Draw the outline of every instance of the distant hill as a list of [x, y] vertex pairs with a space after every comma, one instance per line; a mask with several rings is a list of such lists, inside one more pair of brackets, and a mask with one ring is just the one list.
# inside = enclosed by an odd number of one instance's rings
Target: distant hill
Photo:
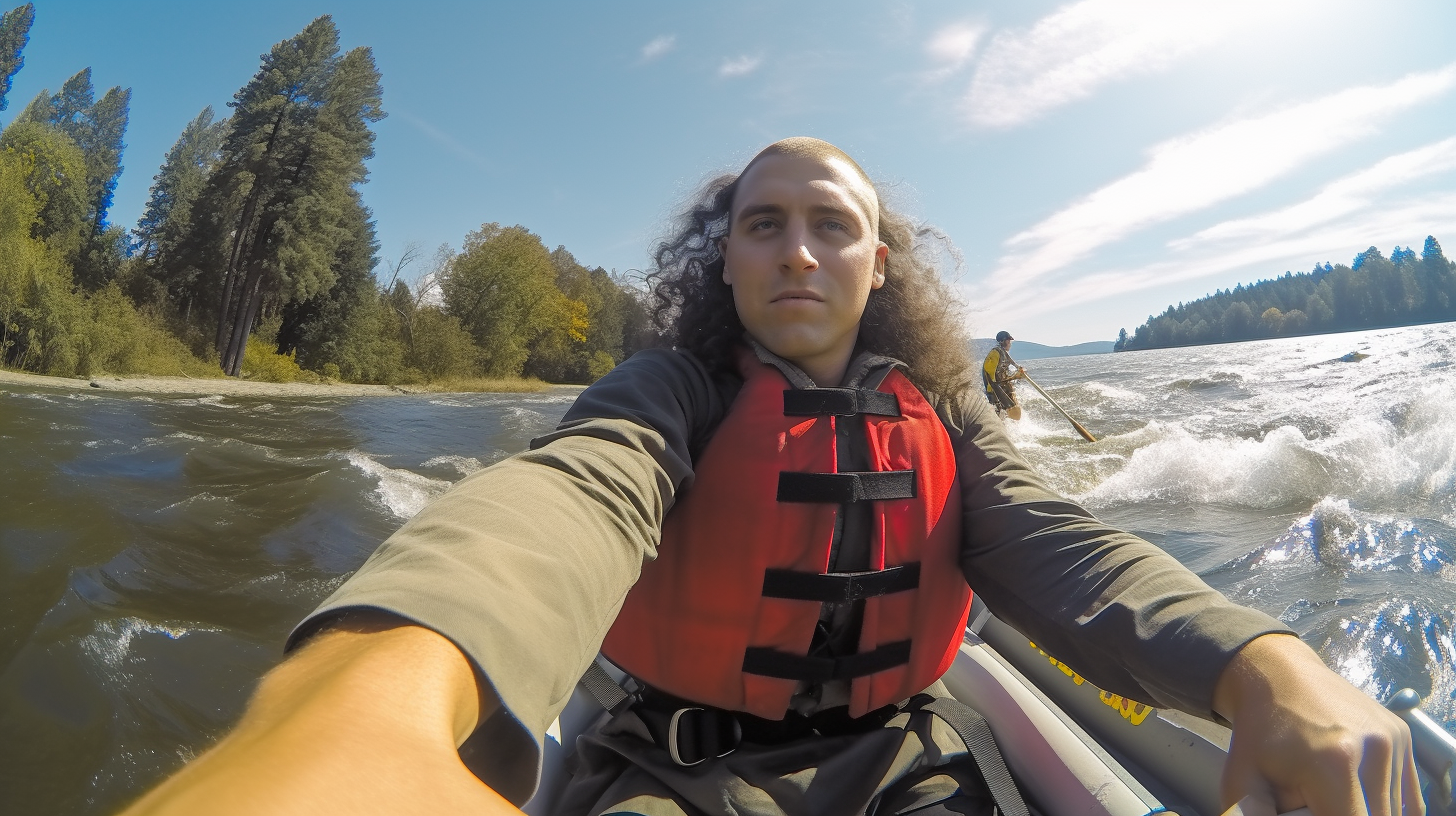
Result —
[[[1022, 360], [1109, 353], [1113, 350], [1114, 341], [1095, 341], [1066, 346], [1049, 346], [1027, 341], [1014, 340], [1011, 352], [1012, 359]], [[972, 341], [978, 358], [983, 357], [997, 342], [991, 338], [977, 338]]]

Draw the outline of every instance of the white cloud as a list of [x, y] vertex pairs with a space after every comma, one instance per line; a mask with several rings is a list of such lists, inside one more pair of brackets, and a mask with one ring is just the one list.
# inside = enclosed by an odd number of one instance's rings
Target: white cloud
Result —
[[1403, 184], [1456, 168], [1456, 136], [1417, 149], [1389, 157], [1368, 168], [1330, 183], [1309, 199], [1279, 210], [1251, 217], [1226, 221], [1203, 230], [1190, 237], [1171, 242], [1169, 247], [1181, 251], [1215, 242], [1259, 240], [1304, 231], [1367, 208], [1380, 193]]
[[1273, 15], [1291, 13], [1295, 3], [1258, 0], [1085, 0], [1062, 7], [1033, 24], [1029, 30], [1000, 32], [992, 39], [978, 65], [963, 105], [970, 123], [983, 127], [1006, 128], [1022, 124], [1056, 107], [1087, 97], [1102, 85], [1130, 76], [1164, 70], [1178, 61], [1215, 46], [1239, 29], [1250, 30], [1266, 24]]
[[1263, 242], [1152, 263], [1129, 269], [1107, 271], [1082, 277], [1061, 286], [1007, 302], [997, 301], [997, 317], [1013, 323], [1019, 317], [1042, 316], [1057, 309], [1086, 304], [1166, 284], [1218, 276], [1218, 287], [1229, 286], [1228, 272], [1247, 271], [1244, 282], [1270, 277], [1287, 269], [1306, 270], [1318, 261], [1350, 264], [1357, 253], [1374, 244], [1387, 254], [1394, 244], [1412, 245], [1418, 252], [1425, 235], [1456, 234], [1456, 193], [1433, 196], [1424, 196], [1372, 210], [1363, 211], [1327, 225], [1317, 231], [1278, 237]]
[[720, 77], [734, 77], [743, 76], [753, 72], [762, 64], [762, 57], [744, 55], [734, 58], [725, 60], [720, 66], [718, 72]]
[[1009, 239], [993, 279], [998, 289], [1025, 291], [1027, 284], [1047, 277], [1093, 254], [1097, 249], [1147, 227], [1197, 211], [1261, 187], [1317, 157], [1370, 134], [1395, 114], [1446, 92], [1456, 85], [1455, 63], [1441, 70], [1410, 75], [1387, 85], [1352, 88], [1259, 117], [1238, 120], [1154, 146], [1144, 167], [1107, 185]]
[[925, 50], [935, 67], [930, 76], [932, 80], [945, 78], [959, 70], [969, 62], [986, 30], [985, 26], [961, 22], [950, 25], [937, 32], [925, 45]]
[[673, 50], [676, 46], [676, 34], [658, 36], [642, 47], [641, 52], [641, 58], [643, 62], [650, 62]]

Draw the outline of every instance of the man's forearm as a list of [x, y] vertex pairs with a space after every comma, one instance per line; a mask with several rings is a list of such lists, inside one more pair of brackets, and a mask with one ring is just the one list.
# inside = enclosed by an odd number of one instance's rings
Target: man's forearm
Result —
[[491, 695], [480, 695], [471, 665], [453, 644], [434, 632], [390, 619], [325, 633], [263, 679], [237, 728], [218, 744], [132, 806], [125, 814], [276, 814], [338, 812], [520, 813], [476, 778], [460, 762], [456, 748], [475, 728]]

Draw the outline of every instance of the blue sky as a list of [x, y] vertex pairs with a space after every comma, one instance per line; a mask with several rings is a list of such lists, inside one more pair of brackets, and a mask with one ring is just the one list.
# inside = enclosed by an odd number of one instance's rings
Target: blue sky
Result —
[[738, 168], [763, 144], [792, 134], [824, 137], [852, 153], [903, 209], [948, 233], [965, 259], [955, 278], [970, 305], [978, 337], [1006, 328], [1018, 337], [1054, 345], [1110, 338], [1175, 302], [1323, 261], [1346, 262], [1367, 246], [1420, 245], [1429, 233], [1456, 249], [1456, 9], [1449, 0], [1125, 0], [950, 2], [523, 3], [367, 2], [97, 2], [38, 0], [36, 23], [2, 123], [43, 88], [56, 89], [75, 71], [91, 65], [98, 88], [132, 87], [131, 121], [112, 221], [134, 225], [159, 164], [185, 123], [209, 103], [219, 111], [257, 68], [259, 55], [321, 14], [333, 14], [346, 47], [371, 46], [384, 76], [385, 107], [364, 199], [376, 215], [384, 259], [396, 259], [412, 241], [431, 251], [485, 222], [521, 223], [589, 265], [640, 270], [674, 210], [708, 174]]

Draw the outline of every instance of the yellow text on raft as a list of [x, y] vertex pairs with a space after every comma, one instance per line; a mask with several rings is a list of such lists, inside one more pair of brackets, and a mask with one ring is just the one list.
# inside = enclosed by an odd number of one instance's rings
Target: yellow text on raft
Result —
[[[1122, 717], [1133, 725], [1139, 725], [1155, 710], [1151, 706], [1133, 701], [1118, 695], [1099, 690], [1099, 699], [1105, 704], [1117, 711]], [[1035, 649], [1060, 671], [1078, 685], [1082, 685], [1087, 681], [1068, 666], [1039, 648], [1035, 643], [1028, 641], [1029, 645]]]

